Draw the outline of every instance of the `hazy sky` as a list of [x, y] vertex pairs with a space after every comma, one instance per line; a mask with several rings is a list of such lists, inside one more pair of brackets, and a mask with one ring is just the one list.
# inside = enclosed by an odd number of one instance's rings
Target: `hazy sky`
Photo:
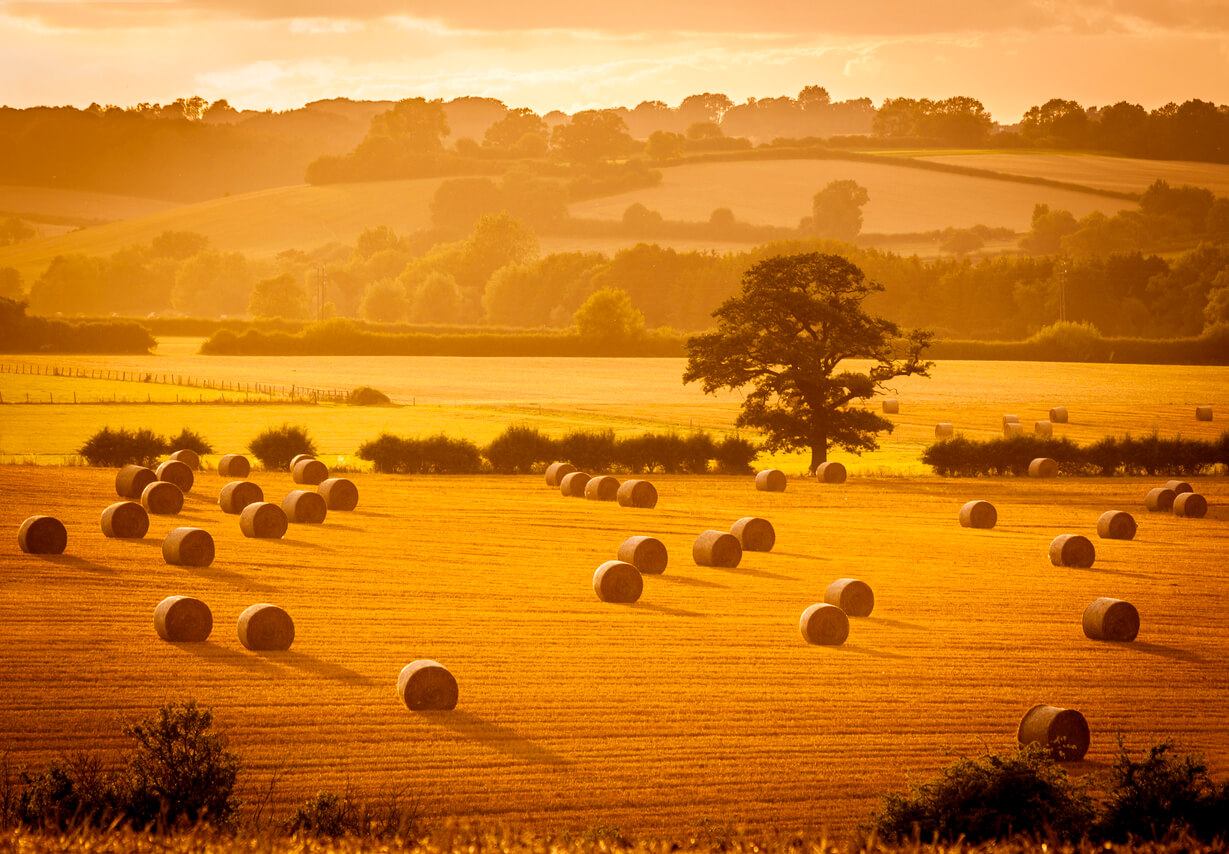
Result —
[[372, 99], [484, 95], [543, 112], [663, 100], [672, 106], [696, 91], [724, 92], [734, 100], [796, 94], [804, 85], [821, 84], [838, 100], [868, 96], [878, 105], [886, 97], [976, 96], [1002, 123], [1016, 122], [1026, 108], [1052, 97], [1074, 98], [1087, 106], [1127, 100], [1149, 107], [1194, 98], [1229, 103], [1229, 0], [847, 0], [838, 4], [813, 0], [664, 0], [523, 0], [514, 3], [485, 0], [300, 0], [0, 0], [0, 104], [14, 105], [164, 102], [197, 94], [209, 100], [227, 98], [235, 107], [285, 109], [330, 96]]

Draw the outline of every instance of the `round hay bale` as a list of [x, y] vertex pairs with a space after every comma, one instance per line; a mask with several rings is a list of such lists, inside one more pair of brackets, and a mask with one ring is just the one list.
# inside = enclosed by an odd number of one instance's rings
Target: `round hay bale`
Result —
[[168, 456], [170, 460], [184, 463], [194, 472], [200, 470], [200, 458], [198, 453], [191, 449], [180, 449], [173, 452]]
[[213, 537], [203, 529], [191, 527], [178, 527], [167, 533], [162, 546], [164, 560], [167, 564], [194, 567], [208, 567], [216, 556]]
[[142, 539], [149, 530], [149, 517], [147, 511], [138, 503], [130, 501], [122, 501], [111, 505], [105, 509], [101, 515], [101, 530], [107, 538]]
[[415, 661], [405, 666], [400, 673], [397, 686], [398, 694], [407, 708], [413, 711], [428, 710], [451, 710], [456, 708], [459, 694], [457, 682], [451, 673], [436, 661], [424, 659]]
[[825, 603], [840, 608], [847, 616], [858, 617], [867, 617], [872, 613], [874, 605], [874, 596], [871, 587], [860, 579], [844, 578], [832, 582], [826, 589], [824, 599]]
[[1129, 642], [1135, 639], [1139, 631], [1140, 621], [1137, 609], [1127, 601], [1103, 597], [1095, 600], [1085, 609], [1082, 619], [1083, 632], [1090, 639], [1123, 642]]
[[633, 564], [620, 560], [611, 560], [600, 565], [593, 576], [593, 588], [599, 599], [609, 603], [628, 604], [636, 602], [643, 592], [643, 581], [640, 571]]
[[1049, 421], [1053, 423], [1068, 423], [1069, 417], [1067, 408], [1063, 406], [1058, 406], [1050, 409], [1049, 414]]
[[1202, 518], [1206, 515], [1208, 507], [1206, 498], [1198, 493], [1190, 492], [1177, 495], [1173, 502], [1172, 509], [1175, 516], [1190, 518]]
[[589, 479], [585, 485], [584, 495], [588, 500], [605, 501], [616, 501], [620, 483], [614, 476], [602, 475]]
[[145, 488], [140, 497], [141, 504], [149, 513], [157, 515], [177, 515], [182, 509], [184, 500], [182, 491], [173, 483], [166, 481], [156, 481]]
[[885, 414], [899, 414], [899, 400], [892, 398], [888, 399], [884, 399], [882, 403], [882, 409]]
[[849, 621], [845, 612], [835, 605], [824, 603], [818, 603], [807, 608], [801, 615], [799, 625], [802, 636], [809, 643], [819, 645], [840, 645], [844, 643], [849, 634]]
[[304, 490], [293, 490], [286, 495], [281, 504], [288, 522], [303, 524], [322, 524], [327, 516], [327, 506], [324, 498], [316, 492]]
[[183, 462], [175, 460], [169, 460], [159, 465], [156, 471], [158, 480], [175, 484], [183, 493], [190, 492], [194, 482], [194, 476], [191, 468]]
[[37, 515], [25, 519], [18, 530], [18, 543], [21, 551], [30, 554], [63, 554], [67, 544], [67, 532], [62, 522], [55, 517], [43, 515]]
[[1151, 512], [1168, 512], [1172, 511], [1176, 496], [1173, 490], [1163, 487], [1158, 487], [1149, 491], [1145, 497], [1145, 507]]
[[1019, 416], [1014, 414], [1004, 414], [1002, 417], [1002, 424], [1005, 428], [1007, 424], [1012, 423], [1020, 423]]
[[1053, 435], [1053, 429], [1052, 422], [1047, 420], [1043, 420], [1034, 422], [1034, 431], [1035, 435], [1048, 437]]
[[266, 502], [256, 502], [245, 506], [240, 515], [240, 529], [245, 536], [250, 538], [277, 539], [284, 537], [288, 528], [288, 520], [285, 511], [278, 505]]
[[1029, 709], [1020, 721], [1017, 738], [1021, 746], [1038, 743], [1048, 750], [1055, 759], [1063, 761], [1078, 761], [1086, 754], [1090, 741], [1089, 727], [1083, 715], [1078, 711], [1042, 704], [1038, 704]]
[[1053, 540], [1049, 548], [1049, 556], [1053, 565], [1058, 566], [1078, 568], [1087, 568], [1093, 565], [1095, 558], [1095, 549], [1091, 541], [1082, 535], [1074, 534], [1064, 534], [1057, 537]]
[[829, 461], [820, 464], [816, 469], [816, 476], [819, 481], [823, 483], [837, 484], [844, 483], [847, 478], [847, 471], [843, 464], [837, 462]]
[[223, 486], [219, 495], [218, 503], [223, 512], [230, 514], [240, 514], [244, 508], [251, 504], [264, 501], [263, 490], [259, 485], [249, 481], [240, 480], [231, 482]]
[[1194, 492], [1193, 488], [1188, 482], [1174, 479], [1168, 481], [1164, 484], [1164, 488], [1170, 489], [1175, 493], [1175, 497], [1180, 494]]
[[309, 454], [298, 454], [291, 458], [288, 468], [292, 472], [297, 464], [305, 460], [315, 459], [313, 455]]
[[658, 498], [657, 490], [651, 482], [644, 480], [630, 479], [620, 485], [616, 497], [619, 506], [649, 509], [655, 508]]
[[245, 648], [254, 651], [280, 651], [288, 649], [293, 643], [295, 632], [293, 621], [288, 613], [281, 608], [271, 604], [263, 603], [253, 605], [243, 611], [238, 620], [238, 638]]
[[218, 464], [218, 474], [223, 477], [228, 477], [244, 479], [249, 476], [251, 469], [250, 462], [243, 455], [229, 454], [221, 457]]
[[935, 438], [949, 438], [954, 436], [954, 424], [949, 422], [942, 422], [935, 425]]
[[1057, 461], [1051, 458], [1036, 458], [1029, 462], [1028, 471], [1028, 476], [1035, 478], [1053, 478], [1058, 475], [1059, 467]]
[[577, 471], [578, 469], [570, 463], [566, 462], [556, 462], [551, 464], [546, 468], [545, 475], [545, 480], [548, 487], [558, 488], [563, 476]]
[[334, 510], [346, 512], [352, 511], [356, 508], [358, 501], [358, 490], [353, 482], [344, 478], [328, 478], [318, 486], [318, 492], [324, 499], [328, 510]]
[[642, 574], [663, 574], [669, 560], [665, 545], [658, 539], [650, 536], [632, 536], [625, 540], [620, 546], [617, 553], [617, 560], [633, 564]]
[[1110, 510], [1102, 514], [1098, 519], [1097, 528], [1098, 535], [1102, 538], [1111, 539], [1132, 540], [1137, 530], [1137, 524], [1135, 520], [1130, 514], [1123, 511]]
[[586, 472], [574, 471], [560, 477], [560, 491], [563, 496], [570, 497], [580, 498], [584, 497], [586, 487], [590, 477]]
[[116, 477], [116, 491], [119, 496], [133, 500], [139, 500], [144, 490], [148, 485], [157, 481], [158, 477], [154, 471], [144, 466], [134, 465], [126, 465], [120, 469]]
[[773, 469], [769, 469], [758, 472], [755, 478], [755, 486], [758, 491], [777, 492], [785, 492], [787, 485], [787, 478], [783, 471]]
[[699, 535], [693, 545], [693, 560], [697, 565], [730, 568], [737, 567], [741, 559], [743, 549], [737, 537], [727, 532], [712, 530], [706, 530]]
[[959, 514], [959, 519], [961, 526], [969, 528], [988, 529], [993, 528], [997, 522], [997, 510], [990, 502], [982, 500], [974, 500], [963, 505]]
[[327, 468], [321, 461], [311, 458], [301, 460], [292, 467], [292, 477], [295, 483], [309, 485], [318, 485], [324, 482], [330, 476]]
[[174, 595], [163, 599], [155, 609], [154, 620], [155, 630], [159, 637], [170, 642], [204, 642], [211, 633], [213, 622], [211, 611], [205, 602], [193, 597]]
[[743, 551], [769, 552], [775, 544], [775, 531], [772, 525], [768, 520], [757, 517], [745, 517], [736, 521], [731, 527], [730, 533], [737, 538]]
[[1196, 411], [1196, 419], [1199, 421], [1205, 421], [1209, 422], [1213, 421], [1213, 411], [1211, 406], [1197, 406]]
[[1015, 436], [1020, 436], [1024, 435], [1024, 428], [1022, 424], [1018, 422], [1009, 422], [1004, 425], [1004, 437], [1009, 438]]

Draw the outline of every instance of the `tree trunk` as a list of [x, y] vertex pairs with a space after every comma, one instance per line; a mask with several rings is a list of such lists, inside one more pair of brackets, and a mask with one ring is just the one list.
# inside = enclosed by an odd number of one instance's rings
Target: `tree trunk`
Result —
[[822, 428], [816, 428], [813, 432], [811, 437], [812, 449], [810, 468], [808, 474], [813, 476], [819, 465], [827, 461], [827, 438], [826, 429]]

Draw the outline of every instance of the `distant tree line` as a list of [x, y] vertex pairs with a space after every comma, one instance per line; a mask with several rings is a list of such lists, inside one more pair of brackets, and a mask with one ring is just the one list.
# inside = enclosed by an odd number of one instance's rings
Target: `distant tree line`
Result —
[[25, 303], [0, 297], [0, 353], [35, 353], [40, 352], [63, 353], [136, 354], [148, 353], [157, 343], [149, 331], [136, 323], [127, 321], [102, 321], [75, 323], [27, 315]]

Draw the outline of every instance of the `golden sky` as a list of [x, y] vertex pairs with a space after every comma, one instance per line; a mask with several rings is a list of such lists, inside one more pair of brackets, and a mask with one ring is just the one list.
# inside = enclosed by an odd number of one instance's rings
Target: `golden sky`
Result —
[[301, 0], [0, 0], [0, 103], [11, 106], [161, 103], [196, 94], [241, 108], [291, 108], [319, 98], [386, 99], [480, 95], [543, 112], [664, 101], [673, 106], [693, 92], [723, 92], [738, 103], [749, 97], [794, 96], [806, 84], [824, 85], [835, 100], [867, 96], [878, 105], [887, 97], [976, 96], [1001, 123], [1015, 122], [1028, 107], [1053, 97], [1076, 99], [1087, 107], [1127, 100], [1149, 108], [1193, 98], [1229, 103], [1229, 0], [848, 0], [839, 4], [813, 0], [706, 0], [702, 2], [542, 0], [497, 3], [490, 0]]

